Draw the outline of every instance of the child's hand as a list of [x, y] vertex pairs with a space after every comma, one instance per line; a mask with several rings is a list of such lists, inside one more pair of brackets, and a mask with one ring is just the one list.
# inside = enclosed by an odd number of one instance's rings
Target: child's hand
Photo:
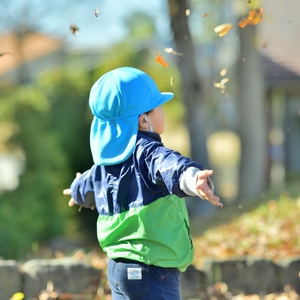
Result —
[[[63, 194], [66, 195], [70, 196], [72, 192], [72, 190], [70, 189], [65, 189], [64, 191], [63, 189]], [[75, 205], [75, 200], [72, 198], [71, 198], [68, 203], [69, 206], [71, 207]], [[81, 175], [81, 173], [77, 172], [76, 174], [76, 178], [79, 178]]]
[[[70, 189], [65, 189], [64, 191], [63, 189], [63, 193], [64, 195], [68, 195], [70, 196], [72, 192], [72, 190]], [[68, 203], [69, 206], [71, 207], [75, 205], [75, 200], [72, 198], [71, 198]]]
[[[68, 189], [63, 190], [63, 194], [66, 195], [70, 196], [72, 194], [72, 190], [70, 188]], [[75, 204], [75, 199], [73, 198], [71, 198], [68, 203], [69, 206], [71, 207], [75, 205], [76, 203]], [[82, 174], [78, 172], [77, 174], [76, 172], [76, 179], [80, 177], [81, 175]], [[82, 207], [81, 205], [78, 211], [81, 211]], [[91, 207], [91, 210], [94, 210], [95, 207]]]
[[202, 170], [204, 171], [199, 171], [197, 174], [196, 187], [199, 194], [202, 198], [207, 200], [212, 204], [219, 207], [223, 207], [223, 205], [220, 201], [220, 198], [214, 195], [212, 190], [208, 183], [208, 177], [212, 175], [213, 174], [213, 170]]

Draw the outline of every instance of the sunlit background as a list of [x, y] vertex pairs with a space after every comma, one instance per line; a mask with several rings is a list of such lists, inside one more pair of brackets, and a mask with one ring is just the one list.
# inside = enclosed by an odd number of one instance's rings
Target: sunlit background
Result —
[[[1, 0], [0, 5], [0, 257], [22, 259], [32, 253], [41, 253], [43, 248], [68, 250], [76, 245], [88, 245], [96, 243], [95, 222], [97, 214], [86, 210], [78, 213], [76, 208], [70, 209], [61, 191], [70, 185], [76, 173], [86, 171], [92, 163], [89, 147], [89, 128], [91, 116], [88, 106], [88, 97], [91, 86], [100, 76], [111, 69], [127, 65], [142, 69], [153, 77], [161, 90], [175, 92], [175, 99], [165, 105], [167, 126], [162, 138], [165, 145], [195, 159], [206, 168], [214, 168], [215, 191], [224, 203], [228, 218], [219, 218], [227, 221], [237, 212], [243, 214], [247, 206], [255, 207], [280, 199], [282, 194], [289, 195], [294, 202], [299, 201], [300, 155], [300, 46], [298, 39], [300, 24], [299, 16], [300, 4], [299, 0], [211, 0], [170, 1], [157, 0], [147, 1], [131, 0], [43, 1]], [[187, 204], [196, 234], [203, 234], [198, 221], [207, 216], [218, 216], [222, 214], [207, 203], [198, 199], [188, 199]], [[292, 229], [291, 236], [300, 235], [299, 226]], [[293, 255], [300, 254], [299, 242], [293, 248]], [[203, 228], [213, 227], [209, 221]], [[274, 250], [274, 257], [281, 256]]]

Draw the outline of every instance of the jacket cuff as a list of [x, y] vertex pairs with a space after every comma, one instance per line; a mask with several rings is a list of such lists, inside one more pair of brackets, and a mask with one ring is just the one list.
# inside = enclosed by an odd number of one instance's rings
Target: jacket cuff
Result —
[[[196, 187], [197, 173], [202, 170], [195, 167], [190, 167], [184, 172], [180, 179], [180, 189], [185, 193], [190, 196], [198, 196], [202, 199], [205, 200], [199, 194]], [[209, 176], [208, 179], [207, 177], [209, 187], [211, 188], [212, 192], [214, 192], [214, 185]]]

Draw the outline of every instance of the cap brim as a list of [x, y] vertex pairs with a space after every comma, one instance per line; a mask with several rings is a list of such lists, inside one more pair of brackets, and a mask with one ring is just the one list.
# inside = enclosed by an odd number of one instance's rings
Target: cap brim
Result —
[[129, 158], [133, 152], [136, 142], [137, 135], [138, 129], [138, 115], [133, 117], [107, 121], [96, 117], [95, 116], [91, 125], [90, 140], [91, 151], [93, 158], [95, 164], [100, 165], [114, 165], [122, 162]]
[[161, 95], [161, 97], [157, 102], [153, 108], [157, 107], [167, 102], [173, 98], [174, 96], [174, 94], [170, 92], [162, 92]]

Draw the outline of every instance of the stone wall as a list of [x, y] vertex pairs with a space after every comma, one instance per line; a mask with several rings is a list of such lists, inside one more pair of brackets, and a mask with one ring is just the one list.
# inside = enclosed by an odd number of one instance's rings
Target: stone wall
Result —
[[87, 263], [71, 258], [63, 258], [59, 259], [41, 259], [31, 260], [21, 265], [18, 262], [10, 260], [0, 260], [0, 300], [8, 300], [17, 292], [21, 292], [25, 294], [25, 300], [33, 300], [37, 299], [43, 289], [45, 291], [50, 281], [52, 286], [53, 283], [54, 290], [60, 293], [68, 293], [76, 295], [82, 295], [83, 299], [93, 299], [97, 292], [101, 277], [101, 270], [95, 268]]
[[[230, 292], [234, 294], [259, 294], [264, 295], [270, 293], [283, 291], [286, 284], [290, 286], [300, 295], [300, 257], [298, 258], [288, 259], [275, 263], [271, 261], [263, 259], [255, 259], [251, 258], [222, 261], [207, 260], [203, 270], [198, 270], [191, 266], [182, 275], [181, 283], [182, 294], [184, 299], [194, 298], [197, 299], [200, 290], [206, 290], [208, 286], [218, 282], [225, 282]], [[86, 295], [81, 299], [94, 299], [92, 295], [96, 295], [101, 278], [102, 271], [95, 268], [87, 263], [79, 261], [73, 258], [63, 258], [59, 259], [50, 259], [46, 260], [42, 259], [31, 260], [21, 265], [18, 262], [10, 260], [0, 260], [0, 300], [8, 300], [15, 292], [23, 292], [26, 296], [25, 300], [32, 300], [37, 299], [41, 291], [46, 289], [48, 282], [52, 282], [55, 289], [61, 293], [68, 293], [76, 295]]]
[[199, 290], [203, 290], [217, 282], [223, 282], [227, 284], [228, 290], [233, 294], [253, 294], [264, 295], [276, 292], [283, 292], [285, 287], [289, 286], [300, 295], [300, 257], [295, 258], [288, 258], [279, 262], [275, 263], [270, 260], [249, 258], [245, 259], [237, 259], [222, 261], [207, 260], [202, 270], [197, 270], [191, 265], [182, 276], [182, 294], [184, 299], [194, 298], [199, 294]]

